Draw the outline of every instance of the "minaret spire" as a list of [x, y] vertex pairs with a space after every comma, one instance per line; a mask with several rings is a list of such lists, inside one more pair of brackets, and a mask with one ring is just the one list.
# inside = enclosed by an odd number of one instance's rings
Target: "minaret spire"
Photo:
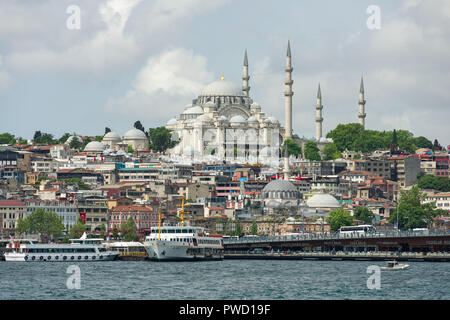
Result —
[[245, 96], [248, 97], [249, 97], [250, 86], [249, 85], [249, 80], [250, 78], [248, 70], [248, 65], [247, 50], [245, 50], [244, 60], [243, 69], [243, 77], [242, 75], [243, 85], [242, 90]]
[[322, 121], [323, 123], [322, 111], [323, 107], [322, 102], [321, 89], [320, 84], [319, 82], [317, 95], [316, 112], [316, 140], [319, 141], [322, 137]]
[[292, 98], [293, 94], [292, 87], [293, 82], [292, 77], [292, 73], [293, 69], [291, 63], [291, 55], [290, 42], [288, 39], [287, 51], [286, 62], [285, 73], [286, 71], [285, 92], [284, 91], [285, 99], [285, 139], [292, 138]]
[[284, 162], [284, 171], [283, 169], [284, 176], [284, 180], [289, 181], [290, 175], [289, 158], [288, 144], [286, 140], [285, 145]]
[[365, 119], [366, 115], [365, 110], [365, 105], [366, 101], [364, 98], [364, 88], [363, 77], [361, 76], [360, 88], [359, 99], [358, 106], [359, 104], [359, 112], [358, 114], [359, 122], [363, 127], [364, 130], [365, 128]]

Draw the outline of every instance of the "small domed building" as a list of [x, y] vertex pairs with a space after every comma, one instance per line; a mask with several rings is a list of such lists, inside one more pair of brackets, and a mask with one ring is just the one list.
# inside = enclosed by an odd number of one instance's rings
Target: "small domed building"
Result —
[[116, 133], [111, 131], [104, 135], [104, 136], [102, 140], [102, 143], [108, 146], [110, 149], [114, 149], [114, 146], [122, 142], [122, 140], [120, 136]]
[[103, 153], [103, 151], [108, 147], [106, 146], [100, 142], [96, 141], [91, 141], [85, 146], [84, 151], [90, 153]]
[[301, 195], [297, 188], [292, 182], [285, 180], [273, 180], [266, 185], [263, 189], [260, 196], [264, 202], [264, 206], [268, 208], [268, 214], [284, 213], [282, 212], [296, 213], [300, 203]]
[[149, 142], [147, 137], [144, 132], [138, 129], [134, 128], [125, 133], [125, 134], [122, 141], [133, 148], [134, 150], [138, 150], [147, 149], [149, 145]]
[[341, 205], [335, 197], [329, 194], [323, 193], [319, 193], [314, 195], [306, 201], [308, 208], [326, 213], [336, 209], [341, 208]]

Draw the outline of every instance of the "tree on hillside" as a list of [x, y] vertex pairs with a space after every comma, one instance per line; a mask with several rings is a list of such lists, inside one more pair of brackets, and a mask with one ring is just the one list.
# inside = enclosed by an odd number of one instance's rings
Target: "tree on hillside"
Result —
[[35, 131], [35, 133], [33, 137], [33, 142], [37, 143], [54, 144], [58, 143], [58, 140], [53, 140], [53, 135], [48, 133], [43, 133], [40, 131]]
[[65, 227], [60, 218], [55, 212], [49, 211], [40, 208], [34, 210], [30, 215], [23, 219], [19, 219], [16, 230], [19, 234], [39, 234], [41, 238], [41, 241], [48, 240], [53, 237], [54, 238], [60, 237]]
[[432, 175], [423, 175], [418, 178], [418, 187], [421, 189], [434, 189], [443, 192], [450, 192], [450, 178], [446, 177], [439, 177]]
[[[349, 124], [340, 124], [333, 130], [329, 132], [326, 136], [328, 138], [332, 138], [334, 143], [338, 149], [338, 150], [342, 152], [346, 150], [353, 150], [353, 143], [357, 138], [361, 136], [364, 130], [363, 126], [358, 123], [351, 123]], [[359, 151], [358, 149], [353, 151]]]
[[159, 152], [164, 152], [168, 149], [173, 148], [177, 143], [178, 142], [172, 140], [172, 134], [170, 130], [164, 127], [159, 127], [157, 128], [150, 128], [148, 134], [150, 146], [150, 148]]
[[76, 150], [80, 150], [83, 146], [83, 142], [80, 140], [76, 138], [79, 137], [74, 134], [74, 139], [73, 137], [70, 143], [69, 142], [69, 147], [72, 149]]
[[318, 146], [316, 141], [307, 141], [305, 144], [304, 148], [306, 160], [307, 159], [311, 161], [320, 161], [321, 159]]
[[136, 121], [134, 124], [134, 128], [135, 128], [144, 132], [148, 138], [148, 133], [146, 132], [144, 127], [143, 126], [140, 121]]
[[413, 139], [414, 143], [415, 144], [417, 148], [425, 148], [432, 149], [433, 147], [433, 143], [429, 140], [426, 138], [422, 136], [420, 136]]
[[401, 192], [399, 201], [393, 213], [390, 217], [390, 222], [393, 223], [397, 222], [397, 216], [398, 218], [398, 229], [405, 230], [415, 228], [422, 228], [429, 227], [432, 222], [432, 218], [436, 216], [442, 212], [442, 210], [436, 210], [436, 202], [424, 203], [425, 195], [420, 190], [418, 186], [414, 186], [409, 190], [405, 190]]
[[353, 219], [351, 215], [343, 209], [342, 210], [341, 208], [330, 211], [328, 216], [326, 220], [330, 225], [331, 230], [336, 231], [334, 232], [338, 231], [341, 226], [350, 226], [354, 225]]
[[71, 135], [70, 133], [64, 133], [64, 134], [58, 141], [59, 144], [64, 144]]
[[12, 134], [8, 133], [2, 133], [4, 134], [0, 134], [0, 144], [7, 144], [14, 145], [16, 142], [16, 140]]
[[329, 143], [327, 144], [326, 144], [323, 150], [323, 160], [332, 160], [337, 159], [342, 157], [342, 155], [339, 151], [337, 147], [334, 143]]
[[354, 219], [360, 220], [364, 222], [366, 224], [372, 224], [372, 221], [374, 217], [374, 215], [372, 211], [365, 207], [357, 207], [354, 211]]
[[282, 156], [285, 153], [286, 143], [288, 147], [288, 151], [289, 155], [293, 155], [297, 156], [301, 155], [302, 151], [301, 147], [293, 140], [289, 138], [287, 140], [286, 138], [284, 145], [283, 143], [282, 151]]

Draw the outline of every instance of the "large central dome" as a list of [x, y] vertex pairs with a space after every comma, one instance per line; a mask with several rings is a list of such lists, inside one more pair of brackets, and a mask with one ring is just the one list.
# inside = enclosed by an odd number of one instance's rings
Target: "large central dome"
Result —
[[233, 83], [229, 81], [225, 80], [220, 80], [211, 83], [204, 88], [201, 92], [199, 96], [244, 96], [244, 95], [241, 88]]

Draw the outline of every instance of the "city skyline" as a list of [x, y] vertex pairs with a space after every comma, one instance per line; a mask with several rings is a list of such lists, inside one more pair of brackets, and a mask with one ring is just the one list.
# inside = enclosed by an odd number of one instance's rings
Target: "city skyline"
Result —
[[[379, 29], [369, 29], [367, 22], [371, 14], [366, 12], [371, 3], [365, 0], [360, 3], [323, 1], [311, 3], [257, 1], [239, 2], [223, 0], [212, 1], [154, 2], [110, 0], [93, 3], [86, 1], [52, 1], [31, 4], [7, 3], [0, 4], [0, 107], [4, 116], [0, 121], [1, 130], [30, 140], [36, 130], [54, 134], [57, 139], [66, 132], [90, 135], [102, 135], [106, 126], [121, 134], [130, 129], [135, 121], [140, 120], [145, 128], [162, 126], [196, 98], [204, 86], [222, 76], [241, 86], [242, 65], [245, 49], [248, 53], [250, 97], [261, 105], [268, 115], [274, 115], [284, 127], [284, 63], [286, 43], [291, 42], [293, 74], [293, 134], [309, 137], [315, 137], [315, 111], [317, 86], [320, 81], [323, 109], [323, 136], [341, 123], [357, 123], [360, 77], [364, 78], [365, 95], [366, 129], [381, 130], [406, 129], [416, 136], [424, 136], [431, 140], [437, 139], [444, 148], [450, 143], [446, 134], [450, 97], [447, 91], [449, 61], [445, 59], [450, 50], [448, 19], [450, 5], [444, 1], [404, 1], [394, 4], [378, 0], [381, 22]], [[73, 15], [68, 8], [75, 4], [80, 10], [80, 28], [70, 29], [67, 21]]]

